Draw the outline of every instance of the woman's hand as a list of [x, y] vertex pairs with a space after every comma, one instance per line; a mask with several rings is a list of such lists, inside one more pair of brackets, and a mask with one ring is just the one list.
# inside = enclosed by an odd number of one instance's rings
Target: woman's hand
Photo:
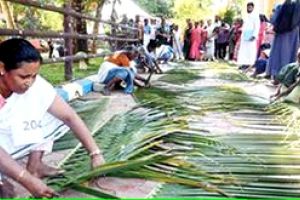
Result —
[[277, 95], [271, 95], [270, 98], [270, 103], [274, 103], [279, 100], [280, 97]]
[[103, 158], [102, 154], [98, 154], [91, 156], [91, 164], [93, 169], [94, 169], [104, 164], [105, 162], [104, 158]]
[[23, 180], [20, 181], [21, 183], [34, 197], [39, 198], [51, 198], [56, 197], [58, 196], [56, 192], [45, 184], [45, 183], [42, 182], [42, 180], [28, 173], [26, 173], [26, 176], [24, 176]]

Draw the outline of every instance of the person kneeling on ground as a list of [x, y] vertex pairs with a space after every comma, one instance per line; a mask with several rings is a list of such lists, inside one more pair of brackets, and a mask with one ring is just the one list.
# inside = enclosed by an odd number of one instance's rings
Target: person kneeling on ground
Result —
[[167, 45], [162, 45], [162, 44], [158, 42], [156, 50], [156, 60], [159, 62], [161, 62], [165, 64], [167, 63], [174, 58], [174, 51], [171, 46]]
[[258, 74], [259, 75], [265, 73], [266, 69], [266, 68], [268, 61], [270, 50], [263, 50], [265, 51], [261, 51], [259, 58], [257, 59], [254, 65], [248, 68], [244, 71], [246, 73], [252, 69], [253, 67], [254, 69], [254, 71], [252, 75], [251, 76], [251, 77], [256, 78]]
[[156, 45], [150, 42], [147, 47], [147, 49], [143, 46], [139, 47], [138, 49], [139, 53], [139, 57], [136, 59], [137, 67], [138, 68], [142, 68], [145, 72], [145, 68], [149, 69], [150, 73], [153, 73], [162, 74], [163, 72], [160, 67], [156, 61], [156, 59], [148, 52], [154, 52], [156, 47]]
[[297, 55], [297, 61], [296, 63], [292, 63], [287, 65], [282, 68], [276, 78], [280, 83], [275, 94], [270, 97], [272, 102], [280, 100], [284, 100], [295, 103], [300, 103], [300, 50]]
[[[103, 93], [105, 95], [110, 95], [110, 93], [115, 87], [115, 86], [119, 85], [123, 82], [125, 82], [126, 86], [124, 90], [125, 94], [129, 94], [133, 93], [134, 89], [134, 85], [136, 82], [135, 78], [136, 79], [141, 79], [146, 84], [144, 85], [148, 84], [146, 80], [138, 75], [136, 73], [132, 67], [131, 62], [136, 58], [138, 54], [137, 50], [129, 46], [126, 50], [122, 51], [115, 52], [113, 55], [109, 56], [101, 66], [98, 72], [98, 78], [99, 82], [105, 84], [104, 90]], [[143, 85], [138, 85], [141, 86]]]
[[[71, 107], [58, 96], [54, 88], [44, 79], [38, 75], [42, 59], [38, 51], [27, 41], [23, 39], [12, 39], [4, 41], [0, 45], [0, 130], [0, 167], [1, 179], [0, 192], [2, 197], [10, 198], [15, 195], [10, 183], [3, 176], [8, 176], [25, 187], [34, 197], [49, 198], [55, 196], [54, 190], [48, 187], [40, 178], [57, 175], [63, 171], [46, 165], [42, 160], [44, 153], [51, 151], [53, 142], [67, 132], [69, 127], [80, 141], [89, 153], [91, 160], [91, 164], [93, 168], [100, 166], [104, 163], [100, 150], [87, 127]], [[29, 154], [29, 156], [26, 169], [19, 165], [15, 160], [23, 157]]]

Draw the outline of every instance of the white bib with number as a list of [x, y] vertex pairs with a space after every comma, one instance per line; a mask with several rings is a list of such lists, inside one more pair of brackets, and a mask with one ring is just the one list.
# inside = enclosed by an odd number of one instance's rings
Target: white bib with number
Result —
[[[3, 120], [0, 126], [0, 135], [9, 135], [11, 139], [14, 146], [19, 146], [43, 142], [43, 135], [42, 128], [43, 124], [41, 120], [42, 120], [51, 104], [52, 104], [56, 94], [56, 92], [52, 86], [49, 83], [39, 76], [38, 75], [35, 81], [31, 88], [23, 94], [17, 94], [13, 93], [12, 96], [7, 99], [7, 103], [0, 111], [1, 114], [0, 121]], [[0, 141], [0, 146], [4, 147], [6, 143], [2, 144]]]
[[21, 146], [27, 144], [39, 143], [43, 142], [43, 136], [42, 129], [41, 120], [37, 119], [23, 118], [24, 119], [19, 119], [15, 121], [14, 125], [11, 127], [12, 131], [12, 136], [13, 142], [15, 146]]

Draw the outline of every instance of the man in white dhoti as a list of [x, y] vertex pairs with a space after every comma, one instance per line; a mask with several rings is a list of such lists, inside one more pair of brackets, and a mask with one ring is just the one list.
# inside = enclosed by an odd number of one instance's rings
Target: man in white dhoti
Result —
[[207, 39], [208, 37], [206, 44], [206, 52], [205, 57], [209, 62], [209, 60], [214, 61], [215, 57], [214, 58], [215, 50], [215, 38], [216, 34], [215, 27], [216, 29], [215, 25], [212, 24], [212, 20], [208, 20], [207, 23]]
[[242, 31], [240, 48], [238, 53], [238, 57], [237, 61], [238, 65], [242, 66], [242, 68], [247, 68], [255, 63], [257, 56], [257, 41], [260, 27], [260, 23], [259, 14], [255, 12], [254, 11], [254, 3], [250, 1], [247, 5], [247, 16], [245, 17], [243, 26]]

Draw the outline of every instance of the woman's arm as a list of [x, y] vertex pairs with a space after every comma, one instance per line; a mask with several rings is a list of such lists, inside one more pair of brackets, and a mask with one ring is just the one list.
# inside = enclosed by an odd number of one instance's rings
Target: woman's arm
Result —
[[0, 147], [0, 171], [22, 185], [35, 197], [44, 197], [49, 198], [54, 197], [55, 193], [55, 191], [45, 185], [41, 180], [32, 175], [25, 169], [18, 164], [4, 149]]
[[289, 95], [295, 88], [297, 86], [300, 84], [300, 78], [298, 78], [298, 80], [293, 84], [289, 87], [288, 88], [287, 90], [281, 93], [277, 96], [277, 99], [281, 98], [281, 97]]
[[73, 131], [75, 135], [83, 145], [89, 153], [91, 157], [93, 167], [97, 167], [105, 162], [101, 153], [95, 141], [90, 132], [85, 124], [77, 114], [62, 98], [57, 95], [56, 96], [52, 104], [48, 110], [48, 112], [65, 123]]

